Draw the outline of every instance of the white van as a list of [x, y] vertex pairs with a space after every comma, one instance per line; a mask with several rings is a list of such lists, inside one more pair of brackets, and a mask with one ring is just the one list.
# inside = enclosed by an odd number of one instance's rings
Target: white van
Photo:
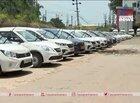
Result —
[[16, 44], [12, 44], [12, 43], [9, 39], [9, 35], [8, 37], [7, 32], [0, 32], [0, 74], [4, 72], [20, 71], [24, 69], [24, 68], [31, 67], [32, 65], [32, 55], [29, 50], [30, 49], [28, 49], [21, 45]]
[[34, 35], [24, 30], [17, 27], [7, 27], [3, 28], [0, 28], [0, 31], [5, 32], [7, 32], [11, 41], [20, 43], [20, 44], [29, 49], [32, 54], [33, 58], [33, 67], [40, 67], [42, 63], [46, 63], [54, 61], [59, 60], [62, 58], [62, 52], [59, 46], [53, 43], [47, 42], [49, 41], [42, 41], [42, 38], [37, 36], [38, 35]]

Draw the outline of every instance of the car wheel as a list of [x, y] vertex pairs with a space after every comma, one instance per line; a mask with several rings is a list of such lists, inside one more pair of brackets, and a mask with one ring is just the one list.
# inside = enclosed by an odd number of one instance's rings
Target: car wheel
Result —
[[67, 58], [68, 57], [63, 57], [63, 60], [66, 60]]
[[78, 56], [80, 54], [77, 53], [75, 54], [74, 55], [74, 56]]
[[42, 58], [42, 56], [38, 53], [32, 53], [33, 57], [33, 67], [36, 68], [41, 66], [43, 61]]
[[3, 72], [2, 71], [1, 65], [0, 68], [0, 76]]

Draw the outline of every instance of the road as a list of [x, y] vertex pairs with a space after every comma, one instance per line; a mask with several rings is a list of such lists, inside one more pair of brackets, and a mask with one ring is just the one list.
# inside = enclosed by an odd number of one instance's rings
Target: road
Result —
[[[16, 73], [9, 73], [5, 75], [0, 77], [0, 91], [4, 93], [8, 92], [15, 93], [21, 92], [24, 93], [45, 93], [43, 92], [57, 93], [68, 92], [66, 93], [77, 92], [89, 93], [92, 92], [104, 93], [115, 92], [113, 93], [120, 92], [140, 92], [140, 37], [138, 38], [134, 38], [130, 40], [125, 41], [112, 48], [102, 51], [91, 54], [80, 55], [80, 56], [74, 58], [72, 57], [65, 61], [61, 61], [57, 63], [49, 64], [45, 64], [40, 68], [35, 69], [31, 68], [19, 73], [15, 72]], [[36, 97], [32, 96], [18, 97], [20, 96], [4, 97], [0, 97], [0, 102], [11, 103], [24, 103], [28, 102], [33, 103], [140, 103], [140, 96], [91, 96], [46, 96], [42, 97], [38, 96]]]

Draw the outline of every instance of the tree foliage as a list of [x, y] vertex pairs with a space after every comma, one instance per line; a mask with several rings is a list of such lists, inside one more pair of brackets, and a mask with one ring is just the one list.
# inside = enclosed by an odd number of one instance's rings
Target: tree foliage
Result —
[[116, 7], [121, 6], [122, 6], [122, 0], [110, 0], [110, 4], [109, 5], [110, 9], [114, 11], [115, 12], [116, 11]]
[[65, 24], [63, 23], [61, 19], [57, 18], [52, 18], [50, 21], [50, 22], [54, 27], [61, 28], [65, 28]]
[[5, 15], [9, 17], [7, 18], [14, 19], [15, 19], [28, 22], [39, 20], [40, 10], [39, 12], [40, 7], [39, 4], [34, 5], [30, 3], [26, 0], [0, 0], [0, 13], [1, 15]]

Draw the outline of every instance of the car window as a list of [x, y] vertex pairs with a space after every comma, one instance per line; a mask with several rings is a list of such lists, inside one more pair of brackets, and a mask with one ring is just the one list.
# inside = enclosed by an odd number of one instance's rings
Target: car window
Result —
[[3, 33], [0, 33], [0, 44], [7, 44], [11, 43], [7, 38], [3, 36]]
[[36, 32], [38, 32], [45, 37], [49, 39], [53, 39], [58, 38], [55, 34], [50, 31], [45, 30], [47, 31], [43, 30], [39, 30]]
[[[23, 42], [23, 40], [18, 36], [14, 33], [10, 31], [11, 32], [0, 32], [0, 43], [6, 43], [19, 42]], [[18, 41], [17, 42], [17, 40], [18, 40]]]
[[83, 35], [83, 37], [91, 37], [89, 33], [85, 32], [81, 32]]
[[35, 32], [30, 30], [25, 30], [30, 33], [37, 38], [38, 41], [42, 41], [45, 40], [45, 39]]
[[23, 30], [24, 31], [16, 31], [23, 36], [28, 42], [41, 41], [42, 41], [42, 38], [39, 38], [35, 33], [31, 31], [27, 31]]
[[72, 36], [66, 32], [62, 31], [61, 32], [59, 35], [59, 38], [64, 39], [72, 39]]

